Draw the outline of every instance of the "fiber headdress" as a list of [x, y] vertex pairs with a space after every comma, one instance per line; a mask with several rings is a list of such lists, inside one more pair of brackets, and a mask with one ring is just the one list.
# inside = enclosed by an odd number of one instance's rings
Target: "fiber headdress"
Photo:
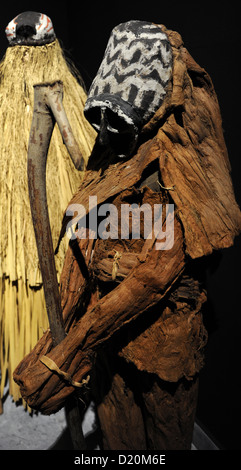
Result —
[[[3, 395], [5, 382], [9, 378], [9, 390], [15, 401], [20, 397], [17, 386], [12, 380], [12, 372], [18, 363], [32, 348], [48, 326], [36, 246], [30, 211], [27, 180], [27, 150], [33, 110], [33, 84], [61, 80], [64, 86], [64, 106], [83, 157], [87, 161], [95, 139], [95, 132], [86, 120], [83, 113], [86, 96], [81, 80], [76, 70], [67, 63], [58, 40], [55, 35], [51, 20], [44, 13], [26, 12], [17, 16], [6, 28], [6, 34], [10, 44], [0, 65], [0, 223], [1, 228], [0, 245], [0, 360], [1, 378], [0, 399]], [[48, 203], [54, 245], [57, 241], [63, 213], [71, 196], [76, 192], [83, 175], [74, 166], [64, 145], [59, 131], [56, 127], [52, 136], [48, 159], [47, 178]], [[61, 272], [66, 247], [63, 243], [56, 259], [57, 272]]]

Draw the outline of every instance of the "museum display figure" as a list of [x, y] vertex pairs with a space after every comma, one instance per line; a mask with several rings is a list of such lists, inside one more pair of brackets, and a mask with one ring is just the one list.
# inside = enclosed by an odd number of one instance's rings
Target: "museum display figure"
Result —
[[[51, 19], [47, 15], [31, 11], [22, 13], [15, 17], [6, 28], [8, 43], [5, 55], [0, 64], [0, 198], [1, 202], [0, 215], [0, 373], [1, 380], [0, 393], [0, 402], [7, 389], [15, 401], [21, 399], [19, 388], [12, 379], [13, 371], [21, 359], [30, 352], [48, 326], [41, 275], [30, 211], [27, 177], [27, 151], [33, 111], [33, 102], [34, 96], [33, 85], [40, 82], [60, 79], [64, 80], [64, 105], [84, 159], [87, 161], [97, 134], [86, 120], [83, 113], [86, 97], [86, 93], [80, 76], [73, 65], [65, 57], [59, 42], [56, 37]], [[82, 178], [82, 173], [74, 167], [63, 142], [63, 138], [56, 125], [49, 150], [50, 156], [47, 173], [47, 183], [48, 201], [53, 241], [57, 242], [61, 225], [62, 214], [69, 200], [77, 189]], [[62, 269], [67, 243], [64, 242], [56, 259], [58, 278]]]
[[[207, 332], [203, 323], [202, 309], [206, 301], [205, 270], [216, 251], [231, 246], [241, 227], [241, 214], [233, 192], [228, 155], [223, 136], [221, 114], [211, 78], [190, 56], [179, 34], [163, 26], [143, 21], [129, 21], [118, 26], [112, 31], [102, 63], [90, 89], [85, 107], [85, 115], [98, 133], [82, 184], [72, 199], [64, 216], [57, 251], [69, 231], [72, 235], [61, 276], [60, 293], [66, 336], [61, 343], [53, 347], [51, 331], [46, 332], [33, 350], [15, 369], [14, 378], [29, 406], [45, 414], [54, 413], [63, 406], [68, 396], [74, 392], [87, 402], [94, 400], [102, 435], [103, 449], [134, 450], [154, 449], [171, 450], [190, 449], [197, 401], [199, 372], [203, 366]], [[140, 211], [140, 237], [136, 236], [134, 209], [129, 220], [122, 220], [122, 207], [136, 208], [152, 207], [150, 218], [158, 206], [163, 208], [162, 233], [154, 230], [148, 237], [145, 233], [146, 213]], [[118, 217], [112, 217], [113, 206], [117, 212]]]

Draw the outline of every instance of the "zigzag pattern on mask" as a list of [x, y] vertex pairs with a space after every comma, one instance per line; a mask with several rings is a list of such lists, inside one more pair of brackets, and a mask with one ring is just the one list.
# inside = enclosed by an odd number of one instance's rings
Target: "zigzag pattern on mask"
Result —
[[158, 108], [163, 100], [166, 93], [166, 87], [170, 79], [172, 72], [172, 50], [166, 34], [160, 28], [153, 24], [139, 21], [131, 21], [122, 24], [113, 29], [111, 36], [106, 49], [104, 57], [95, 79], [92, 84], [89, 94], [89, 97], [107, 93], [118, 95], [125, 101], [130, 102], [137, 109], [146, 121]]

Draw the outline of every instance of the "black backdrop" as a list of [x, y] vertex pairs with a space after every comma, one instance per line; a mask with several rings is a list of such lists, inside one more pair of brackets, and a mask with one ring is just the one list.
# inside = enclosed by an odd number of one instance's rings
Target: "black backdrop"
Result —
[[[1, 7], [0, 24], [0, 57], [2, 58], [8, 44], [3, 31], [10, 20], [23, 11], [32, 10], [46, 13], [53, 21], [56, 34], [65, 49], [81, 73], [88, 89], [101, 61], [111, 29], [119, 23], [132, 19], [147, 20], [163, 24], [170, 29], [177, 30], [181, 34], [187, 48], [196, 61], [211, 75], [218, 97], [222, 114], [225, 137], [232, 168], [232, 176], [237, 201], [241, 207], [240, 172], [240, 83], [240, 27], [237, 3], [232, 1], [219, 3], [205, 2], [144, 1], [140, 2], [123, 1], [101, 2], [74, 2], [70, 0], [62, 2], [24, 1], [17, 3], [7, 2]], [[209, 297], [208, 310], [209, 341], [206, 353], [206, 365], [201, 374], [197, 418], [223, 449], [239, 449], [239, 422], [241, 417], [240, 392], [240, 356], [241, 330], [239, 293], [240, 288], [241, 237], [238, 237], [231, 248], [222, 252], [217, 258], [217, 266], [208, 276]]]

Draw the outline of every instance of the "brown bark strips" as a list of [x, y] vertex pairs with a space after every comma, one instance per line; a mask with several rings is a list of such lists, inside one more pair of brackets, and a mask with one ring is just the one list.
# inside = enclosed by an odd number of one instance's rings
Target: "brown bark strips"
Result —
[[[193, 335], [198, 338], [193, 350], [202, 350], [204, 344], [201, 318], [199, 313], [205, 296], [200, 290], [196, 306], [188, 307], [186, 302], [175, 300], [175, 307], [170, 311], [160, 302], [171, 297], [187, 265], [197, 258], [211, 254], [213, 250], [229, 247], [241, 228], [241, 216], [233, 191], [228, 156], [223, 137], [219, 106], [210, 77], [191, 57], [183, 45], [180, 36], [175, 32], [167, 31], [173, 50], [173, 77], [168, 94], [161, 107], [150, 122], [143, 128], [142, 137], [144, 142], [128, 162], [122, 161], [104, 166], [97, 159], [95, 169], [91, 157], [83, 183], [71, 202], [84, 205], [88, 213], [89, 195], [97, 195], [99, 204], [117, 199], [126, 190], [135, 191], [146, 169], [154, 162], [158, 162], [164, 187], [173, 187], [172, 191], [162, 191], [163, 195], [176, 204], [174, 246], [168, 251], [155, 251], [154, 240], [146, 240], [136, 251], [128, 268], [120, 261], [114, 286], [100, 297], [90, 274], [98, 269], [107, 272], [107, 277], [111, 275], [110, 255], [101, 263], [95, 265], [90, 257], [94, 240], [81, 241], [68, 249], [61, 281], [61, 297], [64, 320], [69, 335], [53, 349], [51, 335], [48, 331], [32, 351], [19, 365], [14, 374], [14, 378], [20, 386], [21, 392], [28, 404], [46, 414], [54, 412], [64, 404], [67, 396], [75, 389], [41, 364], [41, 355], [48, 355], [60, 369], [69, 373], [75, 381], [81, 381], [90, 370], [97, 351], [116, 334], [142, 316], [144, 322], [154, 306], [163, 306], [158, 316], [153, 317], [153, 324], [148, 326], [147, 332], [124, 346], [121, 353], [125, 360], [134, 363], [139, 370], [147, 370], [170, 382], [193, 377], [203, 364], [201, 358], [195, 359], [191, 347]], [[163, 346], [167, 337], [171, 337], [173, 342], [166, 343], [166, 349], [157, 346], [156, 358], [145, 360], [153, 355], [153, 341]], [[61, 238], [64, 234], [69, 219], [64, 217]], [[94, 250], [101, 249], [101, 243], [97, 240]], [[181, 344], [185, 345], [182, 357]], [[177, 347], [176, 359], [173, 353]]]
[[[51, 342], [51, 336], [47, 334], [48, 342], [45, 335], [44, 341], [39, 342], [33, 353], [22, 362], [16, 372], [21, 379], [21, 389], [22, 394], [30, 406], [34, 406], [46, 413], [53, 411], [53, 407], [62, 406], [68, 394], [73, 392], [73, 387], [67, 385], [59, 379], [59, 377], [51, 373], [39, 360], [40, 354], [47, 354], [57, 364], [60, 369], [69, 373], [75, 381], [80, 381], [91, 370], [91, 358], [96, 350], [121, 327], [132, 321], [142, 313], [163, 298], [184, 267], [183, 238], [180, 224], [176, 221], [175, 234], [175, 243], [173, 249], [169, 251], [163, 251], [153, 250], [147, 262], [139, 262], [137, 267], [132, 270], [129, 276], [110, 293], [98, 301], [93, 308], [89, 308], [86, 313], [70, 330], [66, 338], [50, 352]], [[28, 364], [28, 373], [21, 368], [26, 366], [26, 360]], [[36, 367], [36, 358], [38, 362], [38, 367]], [[27, 393], [31, 388], [31, 395]], [[43, 349], [40, 347], [45, 343]], [[24, 374], [24, 384], [22, 380]]]
[[[103, 448], [109, 450], [113, 449], [122, 450], [156, 450], [177, 450], [190, 449], [191, 445], [196, 406], [198, 386], [198, 378], [188, 382], [183, 379], [175, 383], [163, 381], [153, 374], [141, 373], [134, 367], [124, 365], [112, 353], [100, 358], [96, 369], [100, 368], [97, 380], [94, 383], [94, 387], [97, 391], [96, 396], [94, 396], [103, 437]], [[105, 370], [107, 358], [109, 369]], [[103, 368], [100, 367], [103, 360]], [[111, 377], [111, 386], [109, 383]]]

